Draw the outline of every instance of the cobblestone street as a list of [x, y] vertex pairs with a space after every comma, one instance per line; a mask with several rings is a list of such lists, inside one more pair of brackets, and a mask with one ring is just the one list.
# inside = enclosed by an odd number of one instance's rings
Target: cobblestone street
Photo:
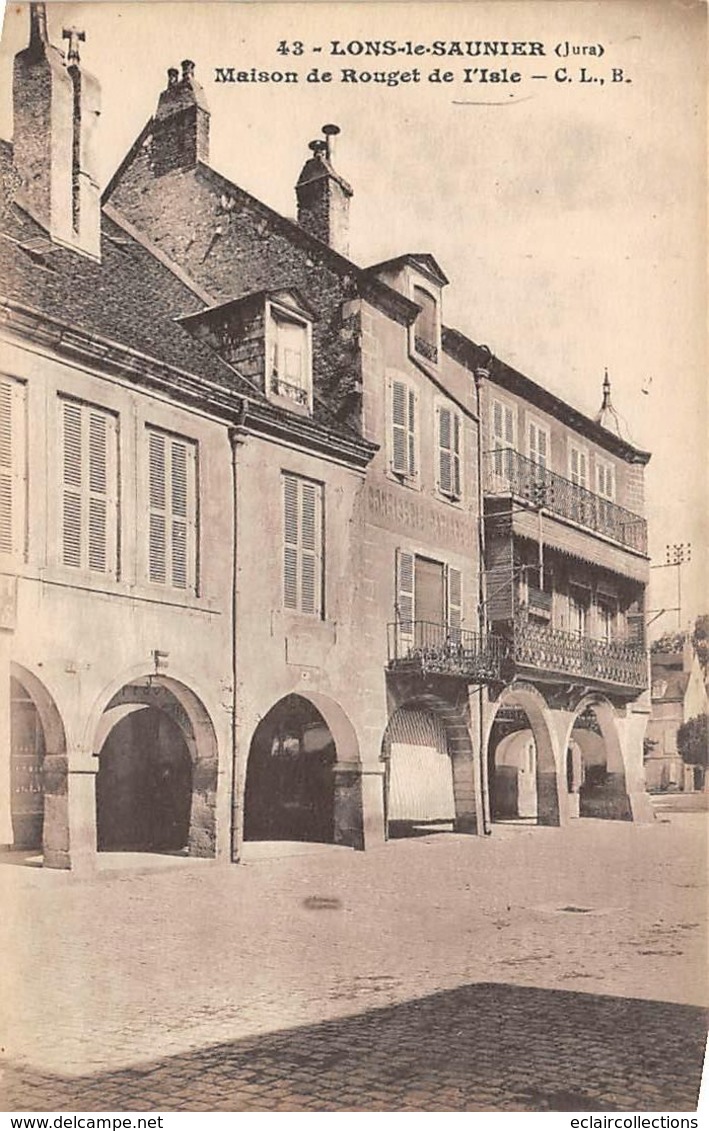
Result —
[[449, 835], [394, 842], [367, 855], [330, 847], [269, 858], [255, 845], [243, 867], [175, 860], [134, 872], [105, 857], [102, 872], [87, 880], [31, 868], [3, 866], [5, 976], [3, 999], [12, 1002], [12, 1024], [5, 1040], [4, 1104], [11, 1110], [445, 1110], [680, 1111], [695, 1106], [706, 1028], [706, 815], [702, 813], [661, 814], [652, 826], [584, 820], [562, 829], [498, 826], [489, 840]]

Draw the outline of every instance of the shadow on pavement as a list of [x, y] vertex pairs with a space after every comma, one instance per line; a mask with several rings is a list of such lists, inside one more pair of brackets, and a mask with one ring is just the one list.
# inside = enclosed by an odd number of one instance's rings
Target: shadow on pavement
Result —
[[480, 983], [328, 1022], [226, 1043], [121, 1070], [76, 1078], [43, 1075], [27, 1068], [5, 1067], [6, 1110], [53, 1111], [459, 1111], [688, 1111], [696, 1109], [708, 1015], [700, 1007], [490, 983]]

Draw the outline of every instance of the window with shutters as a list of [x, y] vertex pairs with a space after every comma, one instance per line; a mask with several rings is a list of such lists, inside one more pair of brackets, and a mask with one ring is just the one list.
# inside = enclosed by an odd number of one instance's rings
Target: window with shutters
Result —
[[320, 484], [289, 473], [283, 473], [283, 602], [286, 609], [318, 617], [323, 617], [323, 488]]
[[438, 482], [438, 488], [441, 493], [452, 499], [460, 499], [462, 493], [461, 476], [462, 419], [459, 413], [441, 405], [437, 411]]
[[492, 406], [492, 431], [491, 442], [493, 453], [493, 463], [495, 475], [502, 477], [510, 476], [513, 469], [509, 453], [514, 451], [516, 447], [515, 409], [511, 404], [498, 400], [494, 400]]
[[610, 463], [600, 460], [596, 460], [596, 487], [598, 495], [607, 500], [612, 501], [615, 499], [615, 483], [614, 466]]
[[27, 433], [26, 404], [26, 387], [23, 383], [8, 377], [0, 376], [0, 553], [20, 557], [25, 556], [27, 527], [26, 516], [27, 482], [26, 449]]
[[149, 427], [146, 431], [148, 488], [147, 572], [150, 583], [193, 594], [197, 592], [198, 572], [198, 539], [197, 444], [191, 440]]
[[415, 391], [406, 382], [392, 379], [390, 389], [390, 406], [391, 418], [390, 443], [391, 447], [390, 456], [391, 469], [396, 474], [409, 479], [415, 479], [417, 472], [418, 451], [417, 430], [417, 400]]
[[543, 468], [547, 469], [549, 465], [550, 439], [548, 430], [544, 426], [533, 420], [528, 420], [528, 456], [531, 461]]
[[460, 570], [418, 555], [408, 550], [400, 548], [396, 552], [396, 591], [395, 614], [399, 642], [434, 645], [443, 643], [445, 639], [460, 643], [462, 620], [462, 575]]
[[93, 572], [116, 578], [118, 574], [118, 422], [116, 416], [97, 406], [59, 397], [60, 461], [60, 561], [64, 566]]
[[268, 363], [267, 386], [272, 396], [283, 397], [304, 409], [311, 410], [312, 404], [311, 324], [269, 303], [268, 334]]
[[569, 453], [569, 473], [571, 481], [575, 484], [584, 488], [588, 488], [588, 454], [586, 450], [577, 446], [572, 444]]

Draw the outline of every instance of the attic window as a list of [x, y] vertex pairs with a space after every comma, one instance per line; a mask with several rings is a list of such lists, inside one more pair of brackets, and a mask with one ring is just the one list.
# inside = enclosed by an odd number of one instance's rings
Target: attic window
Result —
[[414, 351], [431, 364], [437, 364], [439, 356], [439, 341], [440, 333], [438, 305], [436, 299], [430, 292], [419, 286], [413, 286], [413, 298], [421, 309], [416, 319], [414, 330]]
[[268, 363], [267, 382], [269, 393], [273, 399], [285, 399], [307, 411], [312, 408], [312, 373], [309, 322], [282, 308], [269, 303], [268, 330]]

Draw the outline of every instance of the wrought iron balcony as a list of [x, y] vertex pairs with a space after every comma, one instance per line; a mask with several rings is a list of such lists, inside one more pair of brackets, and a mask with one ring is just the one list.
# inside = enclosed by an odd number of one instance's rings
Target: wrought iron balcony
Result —
[[589, 638], [529, 622], [521, 617], [514, 622], [512, 656], [516, 665], [564, 677], [577, 677], [594, 682], [608, 683], [639, 690], [647, 687], [647, 656], [643, 646], [626, 641], [608, 641]]
[[606, 536], [627, 547], [643, 554], [647, 554], [647, 524], [645, 519], [530, 460], [513, 449], [498, 448], [484, 453], [484, 493], [493, 496], [512, 495], [548, 512], [570, 520]]
[[491, 635], [483, 636], [464, 629], [458, 629], [428, 621], [398, 621], [388, 625], [389, 670], [412, 670], [427, 675], [433, 674], [458, 677], [470, 682], [491, 682], [499, 679], [506, 646], [502, 638]]

